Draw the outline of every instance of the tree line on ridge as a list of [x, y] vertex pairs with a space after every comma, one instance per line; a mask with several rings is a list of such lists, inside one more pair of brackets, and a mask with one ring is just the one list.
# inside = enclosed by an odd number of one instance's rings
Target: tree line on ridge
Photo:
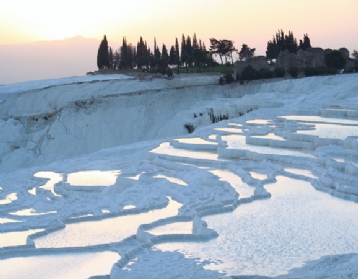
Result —
[[[182, 35], [180, 46], [177, 37], [175, 43], [168, 49], [164, 43], [160, 48], [154, 37], [154, 48], [152, 51], [148, 46], [147, 41], [140, 37], [136, 45], [127, 42], [127, 38], [123, 36], [122, 45], [119, 49], [115, 50], [109, 47], [106, 35], [104, 35], [99, 47], [97, 55], [97, 63], [98, 69], [141, 69], [152, 70], [166, 73], [166, 69], [176, 68], [178, 73], [181, 68], [189, 68], [194, 66], [199, 68], [220, 65], [212, 56], [218, 56], [222, 66], [225, 59], [225, 65], [233, 65], [234, 62], [233, 53], [237, 53], [239, 61], [244, 61], [254, 56], [256, 49], [250, 47], [246, 44], [242, 44], [240, 51], [236, 49], [232, 40], [210, 38], [210, 46], [208, 50], [203, 40], [197, 39], [195, 32], [193, 37]], [[267, 41], [266, 56], [267, 61], [273, 63], [278, 57], [280, 52], [288, 50], [291, 53], [296, 53], [300, 49], [305, 50], [311, 48], [311, 41], [307, 33], [303, 35], [303, 38], [298, 42], [291, 30], [286, 35], [281, 28], [276, 33], [271, 40]], [[338, 52], [334, 51], [327, 59], [340, 66], [344, 64], [343, 58]], [[355, 50], [352, 55], [358, 62], [358, 52]]]

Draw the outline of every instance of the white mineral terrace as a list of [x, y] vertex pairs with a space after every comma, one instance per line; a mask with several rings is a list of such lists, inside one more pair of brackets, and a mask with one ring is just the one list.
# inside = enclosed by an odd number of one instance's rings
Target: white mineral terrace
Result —
[[123, 76], [83, 78], [9, 85], [0, 88], [0, 147], [0, 279], [97, 278], [228, 278], [232, 276], [255, 275], [283, 278], [355, 278], [358, 270], [358, 73], [326, 77], [309, 78], [257, 84], [218, 86], [218, 76], [175, 76], [174, 80], [158, 79], [141, 81]]

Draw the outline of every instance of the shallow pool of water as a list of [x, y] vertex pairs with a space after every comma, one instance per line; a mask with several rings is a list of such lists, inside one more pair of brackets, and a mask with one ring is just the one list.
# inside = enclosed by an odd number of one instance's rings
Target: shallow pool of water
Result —
[[313, 130], [303, 130], [297, 131], [297, 133], [304, 134], [314, 135], [323, 138], [341, 139], [343, 140], [347, 138], [349, 136], [358, 136], [358, 125], [356, 126], [345, 126], [333, 124], [315, 124], [315, 129]]
[[313, 175], [311, 171], [303, 169], [293, 168], [284, 168], [285, 171], [291, 173], [300, 175], [312, 178], [317, 178], [317, 176]]
[[273, 133], [269, 133], [266, 135], [255, 135], [251, 137], [256, 138], [271, 139], [284, 141], [285, 139], [281, 137], [276, 135]]
[[9, 204], [16, 200], [17, 200], [17, 193], [12, 193], [8, 195], [4, 198], [6, 199], [1, 199], [0, 201], [0, 205], [4, 205]]
[[236, 128], [215, 128], [215, 131], [224, 132], [224, 133], [237, 134], [242, 134], [242, 129]]
[[25, 245], [28, 236], [37, 232], [44, 231], [41, 229], [35, 229], [37, 230], [32, 230], [16, 232], [0, 233], [0, 247], [4, 247], [21, 245]]
[[252, 203], [240, 205], [234, 212], [225, 214], [209, 216], [204, 218], [210, 228], [214, 229], [219, 233], [219, 237], [206, 243], [169, 243], [157, 245], [159, 249], [167, 251], [177, 250], [191, 256], [198, 257], [202, 260], [209, 259], [215, 259], [223, 262], [205, 267], [209, 269], [224, 271], [231, 275], [257, 275], [275, 276], [287, 273], [292, 268], [302, 266], [305, 261], [315, 260], [325, 255], [352, 253], [358, 251], [358, 204], [333, 197], [328, 194], [317, 191], [308, 182], [280, 176], [275, 183], [264, 186], [273, 196], [269, 199], [256, 201]]
[[172, 177], [168, 176], [162, 174], [154, 176], [154, 178], [163, 178], [169, 181], [169, 182], [177, 184], [183, 186], [188, 186], [188, 184], [182, 180], [178, 178], [174, 177]]
[[41, 188], [49, 191], [55, 196], [60, 196], [58, 197], [62, 196], [58, 194], [54, 191], [54, 185], [57, 183], [61, 182], [63, 179], [63, 178], [62, 174], [54, 172], [44, 171], [40, 171], [42, 172], [38, 172], [33, 175], [35, 177], [48, 179], [48, 181], [43, 185], [38, 188]]
[[35, 244], [37, 248], [64, 247], [69, 247], [86, 246], [109, 243], [114, 242], [118, 242], [128, 237], [136, 234], [139, 225], [153, 222], [160, 219], [177, 215], [178, 211], [182, 204], [170, 199], [168, 206], [166, 208], [153, 210], [145, 213], [117, 217], [96, 221], [90, 221], [71, 224], [67, 224], [65, 228], [59, 231], [54, 232], [46, 236], [41, 237], [34, 240]]
[[209, 144], [213, 145], [217, 144], [216, 142], [205, 140], [201, 138], [177, 138], [179, 139], [174, 139], [177, 141], [182, 143], [193, 144]]
[[32, 279], [59, 279], [70, 278], [85, 279], [95, 275], [104, 275], [109, 274], [114, 263], [118, 261], [120, 257], [117, 253], [111, 252], [100, 252], [96, 253], [60, 254], [53, 255], [33, 256], [5, 259], [0, 261], [0, 278], [7, 279], [17, 279], [21, 278]]
[[248, 185], [244, 182], [242, 180], [239, 176], [229, 171], [225, 170], [215, 170], [210, 172], [212, 172], [212, 173], [220, 178], [220, 180], [228, 182], [235, 190], [239, 195], [239, 198], [245, 198], [252, 197], [254, 194], [254, 190], [255, 188]]
[[211, 140], [217, 140], [217, 135], [215, 134], [211, 134], [211, 136], [210, 134], [208, 138]]
[[248, 124], [260, 124], [262, 125], [269, 124], [271, 121], [264, 119], [255, 119], [253, 120], [249, 120], [245, 122]]
[[25, 209], [14, 212], [9, 213], [9, 214], [19, 216], [38, 216], [42, 215], [53, 214], [57, 213], [57, 211], [41, 212], [37, 212], [35, 209], [31, 208], [27, 208], [29, 209]]
[[253, 178], [261, 180], [263, 180], [267, 179], [267, 174], [265, 174], [257, 172], [251, 171], [250, 174]]
[[303, 157], [316, 158], [312, 155], [301, 151], [296, 150], [292, 150], [284, 148], [277, 148], [266, 146], [261, 146], [246, 144], [246, 138], [245, 136], [237, 135], [225, 135], [227, 136], [222, 136], [222, 140], [226, 142], [228, 146], [229, 149], [236, 149], [247, 150], [258, 153], [263, 154], [272, 154], [277, 155], [292, 156]]
[[7, 218], [0, 218], [0, 224], [12, 223], [17, 222], [23, 222], [18, 220]]
[[152, 229], [148, 230], [148, 232], [155, 235], [172, 234], [191, 234], [192, 232], [193, 223], [191, 222], [177, 222], [169, 224], [168, 224], [156, 227]]
[[72, 186], [110, 186], [114, 184], [115, 184], [117, 176], [121, 172], [117, 170], [105, 171], [96, 170], [92, 170], [90, 171], [84, 171], [71, 173], [67, 174], [67, 183], [68, 183]]
[[298, 121], [316, 123], [327, 123], [336, 124], [341, 125], [339, 124], [354, 125], [358, 125], [358, 121], [356, 120], [345, 119], [339, 118], [332, 118], [317, 116], [304, 116], [293, 115], [289, 116], [284, 116], [277, 118], [280, 119], [284, 119]]
[[205, 159], [223, 161], [219, 159], [217, 154], [212, 152], [198, 151], [193, 151], [182, 149], [177, 149], [172, 146], [171, 146], [169, 142], [165, 142], [160, 145], [160, 146], [156, 148], [151, 151], [153, 153], [162, 154], [166, 154], [172, 156], [180, 157], [184, 157], [196, 159]]

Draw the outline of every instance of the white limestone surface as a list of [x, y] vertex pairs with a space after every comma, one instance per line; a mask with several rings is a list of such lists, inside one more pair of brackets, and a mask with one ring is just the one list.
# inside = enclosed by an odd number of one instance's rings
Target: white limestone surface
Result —
[[[85, 278], [102, 275], [108, 278], [227, 278], [233, 275], [279, 276], [283, 278], [324, 278], [332, 274], [338, 278], [356, 277], [358, 262], [357, 232], [358, 178], [358, 125], [356, 115], [358, 108], [358, 74], [335, 75], [255, 84], [218, 86], [219, 75], [177, 75], [171, 80], [161, 78], [142, 81], [126, 76], [98, 76], [8, 85], [0, 87], [0, 241], [0, 278], [21, 278], [25, 274], [33, 274], [34, 278]], [[83, 176], [83, 180], [74, 183], [73, 176]], [[167, 211], [174, 203], [175, 211]], [[330, 109], [339, 107], [346, 112]]]

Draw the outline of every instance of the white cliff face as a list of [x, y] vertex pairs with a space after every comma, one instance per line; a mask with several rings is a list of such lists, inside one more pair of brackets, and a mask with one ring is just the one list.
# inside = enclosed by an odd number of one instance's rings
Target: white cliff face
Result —
[[[350, 89], [355, 86], [351, 79], [343, 80], [347, 77], [331, 77], [300, 80], [289, 80], [264, 84], [250, 84], [246, 86], [237, 85], [222, 87], [217, 85], [217, 76], [180, 76], [173, 80], [159, 79], [141, 82], [131, 77], [120, 75], [110, 75], [32, 82], [2, 86], [0, 95], [3, 99], [0, 105], [1, 114], [0, 125], [1, 164], [0, 169], [4, 171], [39, 164], [43, 164], [124, 144], [187, 134], [189, 129], [207, 125], [221, 120], [237, 117], [258, 108], [282, 106], [281, 96], [291, 96], [285, 100], [289, 106], [289, 98], [306, 103], [304, 107], [298, 103], [294, 108], [297, 112], [311, 110], [309, 114], [313, 114], [314, 104], [321, 98], [328, 98], [325, 90], [330, 90], [330, 98], [335, 97], [335, 104], [348, 105], [350, 98], [356, 97]], [[255, 97], [244, 102], [236, 98], [253, 92], [262, 92], [259, 98]]]
[[111, 74], [106, 80], [101, 76], [95, 76], [90, 80], [78, 81], [71, 79], [62, 79], [62, 83], [53, 81], [31, 84], [29, 90], [22, 84], [7, 85], [2, 88], [2, 96], [6, 96], [1, 104], [0, 139], [2, 148], [1, 157], [2, 161], [1, 170], [7, 170], [50, 162], [96, 151], [106, 148], [142, 141], [178, 135], [186, 133], [184, 126], [180, 123], [170, 129], [162, 130], [163, 126], [177, 113], [188, 108], [200, 100], [211, 99], [213, 94], [207, 94], [211, 84], [217, 84], [217, 77], [199, 77], [194, 79], [186, 78], [169, 81], [165, 79], [159, 79], [141, 82], [130, 77], [119, 75], [115, 80]]
[[[83, 277], [107, 275], [111, 278], [163, 278], [181, 276], [188, 278], [219, 278], [231, 275], [262, 275], [283, 278], [318, 278], [332, 274], [331, 259], [335, 261], [334, 271], [337, 277], [355, 275], [357, 265], [358, 191], [358, 83], [357, 74], [289, 80], [218, 86], [218, 76], [192, 75], [175, 76], [174, 80], [158, 79], [142, 81], [122, 75], [83, 77], [0, 86], [0, 277], [17, 278], [30, 270], [34, 278], [62, 278], [85, 270]], [[89, 259], [102, 260], [104, 269], [96, 268]], [[67, 260], [63, 264], [53, 258], [65, 252]], [[78, 265], [64, 264], [75, 260]], [[27, 256], [22, 259], [17, 258], [19, 254]]]

